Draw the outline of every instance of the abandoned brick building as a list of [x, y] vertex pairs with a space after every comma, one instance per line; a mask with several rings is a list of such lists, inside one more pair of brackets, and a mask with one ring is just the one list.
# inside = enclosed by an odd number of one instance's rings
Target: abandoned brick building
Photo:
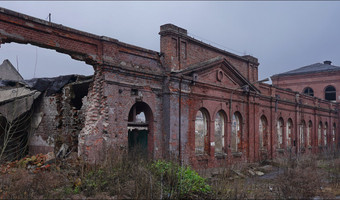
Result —
[[300, 92], [305, 95], [314, 96], [323, 99], [335, 102], [340, 102], [340, 94], [336, 92], [340, 90], [340, 67], [338, 66], [330, 65], [333, 63], [330, 61], [325, 61], [322, 63], [317, 63], [306, 66], [293, 70], [279, 74], [273, 75], [271, 78], [274, 83], [272, 84], [282, 88], [286, 88], [291, 90]]
[[[160, 29], [160, 52], [150, 50], [130, 45], [108, 37], [94, 35], [11, 11], [0, 7], [0, 43], [14, 42], [25, 44], [29, 43], [40, 47], [52, 49], [69, 55], [74, 59], [80, 60], [92, 65], [95, 71], [93, 78], [89, 85], [82, 127], [78, 137], [78, 155], [90, 162], [98, 162], [105, 157], [108, 150], [126, 151], [139, 145], [150, 158], [180, 158], [184, 163], [199, 167], [214, 167], [233, 162], [243, 161], [252, 162], [267, 158], [272, 158], [283, 155], [320, 152], [326, 150], [333, 150], [339, 146], [339, 121], [338, 104], [264, 83], [258, 80], [258, 60], [250, 55], [239, 56], [204, 43], [189, 36], [186, 30], [171, 24], [162, 25]], [[55, 129], [55, 123], [45, 123], [51, 126], [49, 130]]]

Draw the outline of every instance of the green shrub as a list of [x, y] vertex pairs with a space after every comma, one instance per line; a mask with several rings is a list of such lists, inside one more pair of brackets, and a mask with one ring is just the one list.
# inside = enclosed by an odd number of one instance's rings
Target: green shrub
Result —
[[189, 197], [196, 194], [206, 194], [211, 191], [211, 187], [207, 184], [205, 179], [198, 175], [198, 173], [189, 167], [181, 166], [177, 164], [170, 162], [163, 161], [159, 160], [159, 161], [153, 163], [152, 168], [154, 172], [161, 180], [165, 187], [165, 191], [169, 193], [168, 197], [172, 197], [174, 193], [178, 195], [178, 198]]

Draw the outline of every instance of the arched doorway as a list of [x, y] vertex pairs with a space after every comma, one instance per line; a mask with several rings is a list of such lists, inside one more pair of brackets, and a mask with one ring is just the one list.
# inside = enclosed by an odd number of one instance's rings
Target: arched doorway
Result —
[[129, 152], [132, 152], [144, 155], [146, 155], [151, 151], [152, 141], [153, 114], [152, 113], [151, 109], [146, 103], [142, 102], [136, 102], [132, 107], [129, 112], [128, 121], [128, 144]]

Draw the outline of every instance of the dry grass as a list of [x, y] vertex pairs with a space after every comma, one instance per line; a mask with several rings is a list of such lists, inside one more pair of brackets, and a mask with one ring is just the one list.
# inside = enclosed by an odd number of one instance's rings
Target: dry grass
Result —
[[[178, 174], [172, 173], [162, 176], [150, 166], [155, 162], [135, 155], [129, 156], [125, 154], [119, 155], [111, 153], [102, 165], [89, 165], [82, 161], [71, 156], [69, 159], [56, 161], [48, 171], [43, 171], [35, 174], [25, 169], [18, 168], [15, 172], [0, 175], [0, 198], [15, 199], [78, 198], [114, 199], [189, 199], [293, 199], [312, 198], [318, 196], [324, 198], [335, 198], [336, 195], [340, 195], [340, 159], [339, 154], [327, 155], [303, 155], [292, 159], [282, 158], [271, 161], [271, 165], [251, 164], [245, 164], [229, 165], [222, 168], [217, 172], [211, 174], [200, 171], [207, 178], [211, 188], [210, 192], [204, 193], [194, 192], [180, 193]], [[265, 172], [265, 176], [253, 175], [257, 171]], [[169, 171], [179, 169], [173, 163], [174, 168]]]

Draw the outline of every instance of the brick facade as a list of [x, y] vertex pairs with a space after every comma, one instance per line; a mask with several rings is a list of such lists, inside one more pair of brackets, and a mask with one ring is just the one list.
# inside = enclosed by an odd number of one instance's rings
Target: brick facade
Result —
[[[157, 52], [126, 44], [110, 38], [97, 36], [48, 22], [4, 9], [0, 9], [0, 37], [1, 43], [15, 42], [24, 44], [28, 43], [55, 50], [92, 65], [95, 70], [94, 79], [90, 86], [87, 101], [84, 126], [79, 134], [78, 154], [90, 162], [100, 162], [110, 149], [127, 151], [136, 144], [145, 145], [147, 154], [152, 158], [180, 158], [184, 163], [199, 167], [211, 167], [222, 166], [229, 163], [243, 161], [251, 162], [266, 158], [272, 158], [282, 155], [319, 152], [326, 149], [334, 149], [339, 140], [339, 121], [338, 104], [307, 96], [270, 85], [258, 82], [258, 60], [251, 56], [239, 56], [219, 49], [188, 36], [186, 30], [171, 24], [161, 25], [160, 36], [161, 51]], [[326, 137], [327, 143], [318, 144], [318, 122], [322, 122], [324, 128], [327, 121]], [[303, 130], [307, 134], [306, 126], [300, 129], [303, 123], [307, 124], [311, 122], [312, 126], [308, 136], [303, 137], [298, 134]], [[292, 123], [289, 143], [286, 134], [288, 121]], [[222, 116], [219, 126], [215, 123], [217, 114]], [[278, 134], [277, 125], [280, 119], [282, 135]], [[215, 135], [216, 126], [225, 135]], [[267, 122], [261, 125], [262, 134], [259, 131], [260, 118]], [[335, 125], [335, 142], [331, 134], [333, 125]], [[221, 151], [215, 154], [217, 144]], [[310, 138], [310, 145], [307, 146], [306, 138]], [[146, 135], [142, 134], [144, 130], [148, 131]], [[202, 133], [198, 126], [203, 127]], [[144, 117], [138, 118], [144, 112]], [[261, 134], [266, 137], [260, 139]], [[300, 138], [305, 138], [303, 143]]]
[[[312, 68], [306, 72], [288, 73], [284, 73], [275, 75], [271, 77], [274, 85], [278, 87], [285, 88], [302, 93], [308, 87], [312, 89], [315, 97], [322, 99], [325, 99], [325, 90], [327, 86], [333, 86], [337, 92], [336, 91], [335, 100], [336, 102], [340, 102], [340, 67], [335, 66], [331, 65], [331, 61], [324, 61], [324, 63], [318, 63], [300, 68], [300, 69], [307, 68]], [[319, 69], [317, 68], [319, 65]]]

